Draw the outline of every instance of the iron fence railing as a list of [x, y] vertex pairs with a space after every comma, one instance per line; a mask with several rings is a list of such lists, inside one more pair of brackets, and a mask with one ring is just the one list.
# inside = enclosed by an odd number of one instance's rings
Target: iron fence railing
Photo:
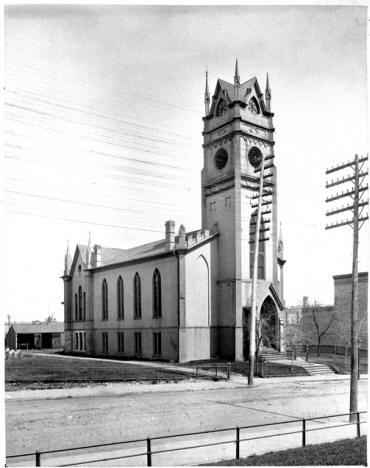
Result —
[[[298, 419], [251, 425], [188, 433], [161, 436], [149, 438], [93, 445], [54, 450], [42, 451], [38, 450], [26, 454], [10, 455], [6, 455], [7, 466], [11, 466], [12, 460], [32, 457], [36, 466], [41, 466], [42, 456], [46, 455], [72, 452], [95, 449], [100, 449], [105, 450], [109, 447], [115, 447], [131, 444], [143, 444], [137, 449], [140, 451], [126, 455], [122, 454], [118, 456], [106, 456], [102, 458], [86, 459], [71, 463], [65, 463], [55, 466], [68, 466], [89, 465], [95, 463], [141, 457], [146, 457], [146, 466], [152, 466], [152, 459], [153, 455], [220, 445], [235, 444], [235, 458], [240, 459], [242, 455], [241, 452], [241, 443], [243, 442], [269, 438], [294, 434], [301, 434], [301, 445], [305, 448], [307, 441], [307, 434], [314, 431], [320, 431], [354, 425], [356, 429], [356, 437], [361, 437], [361, 424], [365, 424], [368, 421], [360, 419], [360, 414], [367, 414], [366, 410], [357, 412], [337, 414]], [[225, 432], [234, 432], [234, 437], [230, 440], [192, 445], [180, 446], [159, 450], [153, 448], [153, 442], [164, 440], [183, 438], [191, 436], [198, 436]], [[300, 425], [299, 429], [293, 428], [287, 432], [278, 432], [271, 434], [266, 434], [249, 437], [243, 437], [242, 431], [248, 429], [255, 429], [292, 424]], [[314, 421], [330, 420], [330, 419], [349, 416], [349, 420], [338, 424], [332, 424], [327, 426], [313, 427], [309, 428], [308, 423]]]
[[[286, 352], [289, 354], [293, 354], [295, 353], [300, 356], [305, 356], [308, 349], [309, 356], [317, 356], [319, 350], [321, 354], [332, 354], [342, 356], [346, 356], [350, 357], [351, 353], [351, 346], [336, 345], [322, 344], [320, 346], [311, 344], [307, 345], [300, 344], [292, 345], [292, 346], [288, 343], [286, 347]], [[368, 349], [364, 348], [359, 348], [359, 355], [363, 358], [367, 358], [368, 354]]]

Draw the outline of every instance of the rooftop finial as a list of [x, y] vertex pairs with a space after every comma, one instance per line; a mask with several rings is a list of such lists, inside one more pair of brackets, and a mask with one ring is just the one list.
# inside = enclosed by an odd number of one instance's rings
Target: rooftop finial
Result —
[[207, 116], [209, 113], [210, 95], [209, 93], [208, 82], [208, 70], [206, 67], [206, 82], [204, 99], [205, 109], [205, 115]]

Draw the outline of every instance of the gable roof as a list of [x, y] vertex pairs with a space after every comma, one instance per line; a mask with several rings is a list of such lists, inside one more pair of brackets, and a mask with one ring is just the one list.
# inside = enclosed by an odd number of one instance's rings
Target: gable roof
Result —
[[39, 323], [13, 323], [11, 326], [17, 334], [52, 333], [60, 333], [64, 332], [64, 322], [43, 322]]
[[[217, 82], [215, 92], [213, 96], [212, 103], [210, 111], [211, 114], [215, 112], [215, 107], [218, 100], [219, 95], [223, 92], [225, 97], [225, 101], [229, 104], [232, 102], [237, 100], [246, 103], [249, 99], [252, 89], [255, 87], [257, 96], [261, 98], [262, 94], [256, 77], [253, 77], [240, 85], [239, 90], [239, 96], [236, 96], [235, 89], [234, 85], [223, 80], [218, 78]], [[263, 110], [265, 107], [263, 99], [260, 99], [260, 104], [262, 104]]]
[[[105, 247], [101, 247], [101, 264], [97, 268], [118, 263], [134, 260], [142, 259], [168, 252], [165, 238], [161, 240], [155, 241], [128, 249], [122, 249]], [[83, 266], [86, 269], [86, 262], [85, 262], [87, 247], [86, 245], [78, 244], [76, 247], [73, 264], [71, 270], [70, 275], [73, 276], [73, 272], [77, 262], [78, 254], [81, 254]]]
[[[174, 252], [168, 249], [168, 245], [166, 239], [162, 239], [127, 249], [122, 249], [105, 247], [101, 247], [101, 264], [97, 267], [92, 267], [94, 270], [99, 268], [131, 261], [142, 260], [152, 257], [164, 254], [170, 255]], [[196, 231], [186, 232], [186, 241], [192, 243], [185, 248], [188, 250], [195, 248], [198, 243], [214, 239], [218, 235], [212, 234], [210, 235], [208, 231], [204, 231], [194, 230]], [[73, 276], [73, 272], [76, 265], [79, 253], [81, 254], [83, 266], [86, 268], [86, 264], [85, 262], [87, 245], [77, 244], [70, 275]], [[203, 236], [194, 242], [192, 239], [199, 232], [203, 232]], [[175, 243], [177, 243], [179, 238], [175, 235]]]

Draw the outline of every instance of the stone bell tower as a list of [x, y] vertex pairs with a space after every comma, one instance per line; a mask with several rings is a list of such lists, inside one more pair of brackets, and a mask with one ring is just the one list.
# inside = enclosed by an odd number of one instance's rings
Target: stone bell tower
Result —
[[218, 245], [218, 351], [220, 356], [242, 361], [248, 354], [249, 311], [251, 306], [252, 272], [254, 251], [255, 219], [259, 182], [259, 169], [262, 153], [266, 159], [264, 207], [260, 234], [258, 266], [257, 309], [262, 315], [266, 300], [274, 335], [269, 342], [277, 349], [281, 349], [279, 312], [284, 308], [278, 276], [278, 258], [277, 253], [278, 241], [277, 214], [276, 169], [274, 163], [274, 137], [273, 114], [270, 109], [271, 103], [271, 92], [267, 75], [265, 99], [255, 77], [241, 84], [237, 62], [236, 61], [234, 82], [231, 83], [218, 79], [211, 101], [208, 88], [208, 75], [206, 79], [204, 128], [203, 134], [204, 164], [202, 172], [202, 228], [219, 232]]

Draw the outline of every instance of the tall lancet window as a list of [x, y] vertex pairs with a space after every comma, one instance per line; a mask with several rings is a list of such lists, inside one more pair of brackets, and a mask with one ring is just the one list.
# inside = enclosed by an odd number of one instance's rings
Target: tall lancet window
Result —
[[83, 320], [86, 320], [86, 294], [87, 293], [83, 292]]
[[226, 103], [222, 98], [218, 103], [217, 105], [216, 112], [216, 116], [221, 116], [225, 114], [227, 110]]
[[152, 283], [153, 291], [153, 317], [156, 318], [160, 318], [162, 314], [161, 311], [161, 277], [160, 273], [157, 268], [154, 272], [153, 277]]
[[78, 320], [82, 320], [83, 318], [83, 304], [82, 299], [83, 301], [82, 294], [82, 290], [81, 286], [79, 286], [78, 293]]
[[117, 315], [119, 320], [123, 320], [124, 318], [124, 289], [123, 280], [121, 276], [119, 276], [117, 282]]
[[108, 320], [108, 289], [107, 282], [104, 278], [102, 285], [102, 320]]
[[[250, 277], [253, 278], [254, 253], [255, 245], [255, 241], [258, 241], [258, 236], [256, 236], [256, 229], [257, 213], [256, 211], [251, 215], [250, 228]], [[265, 279], [265, 241], [260, 241], [258, 251], [258, 266], [257, 279]], [[264, 238], [266, 234], [262, 231], [265, 229], [265, 224], [263, 221], [263, 217], [261, 217], [260, 231], [261, 231], [259, 238]]]
[[134, 279], [134, 285], [133, 283], [134, 289], [134, 319], [140, 319], [141, 317], [141, 282], [140, 277], [138, 273], [136, 273]]

